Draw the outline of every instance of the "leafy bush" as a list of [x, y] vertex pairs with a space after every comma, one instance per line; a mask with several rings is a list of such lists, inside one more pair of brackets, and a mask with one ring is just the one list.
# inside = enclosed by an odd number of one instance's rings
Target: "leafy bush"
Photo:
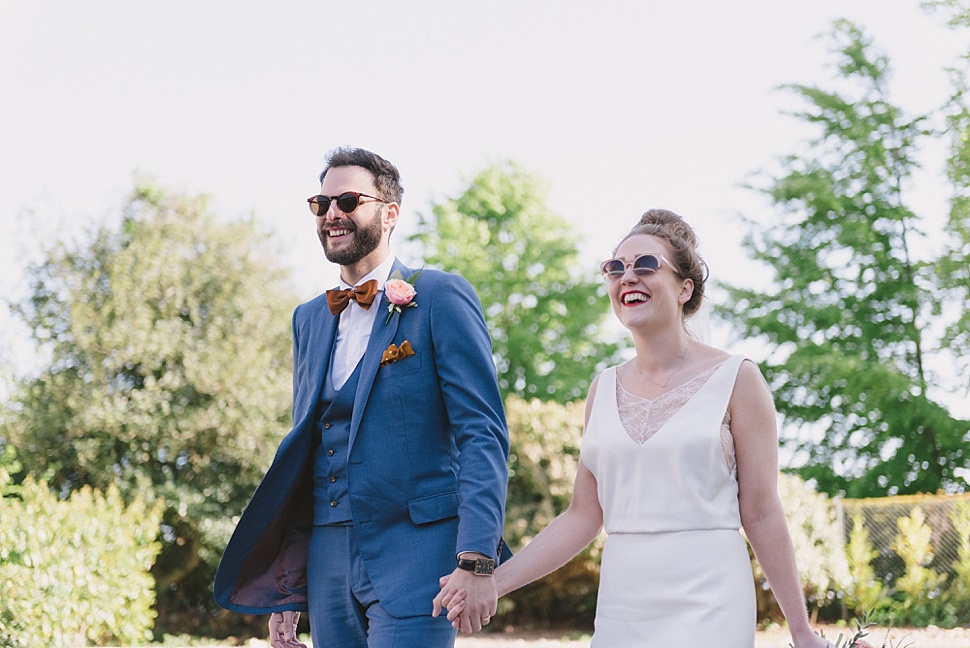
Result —
[[[835, 593], [845, 587], [849, 580], [849, 571], [843, 546], [841, 530], [836, 513], [827, 496], [817, 492], [799, 477], [782, 473], [779, 477], [778, 491], [784, 507], [789, 530], [805, 595], [815, 614], [835, 598]], [[752, 566], [757, 582], [758, 612], [760, 618], [781, 617], [776, 602], [767, 587], [766, 579], [760, 566], [754, 558]]]
[[877, 577], [872, 562], [880, 553], [873, 547], [862, 516], [858, 514], [852, 517], [852, 528], [846, 552], [851, 579], [845, 590], [845, 601], [848, 606], [863, 614], [885, 607], [887, 603], [887, 589]]
[[[510, 395], [505, 402], [511, 440], [510, 473], [506, 514], [506, 539], [514, 552], [524, 546], [568, 506], [578, 465], [584, 420], [584, 403], [580, 401], [564, 405], [535, 399], [528, 401]], [[500, 613], [495, 620], [500, 623], [526, 625], [553, 625], [567, 623], [574, 627], [592, 626], [598, 583], [600, 556], [604, 539], [602, 535], [562, 569], [505, 597], [500, 603]]]
[[162, 507], [157, 503], [149, 506], [139, 497], [126, 508], [116, 487], [110, 487], [104, 495], [85, 486], [63, 502], [53, 495], [45, 482], [27, 478], [20, 486], [13, 486], [7, 470], [0, 469], [0, 548], [0, 645], [16, 648], [40, 646], [71, 647], [97, 643], [142, 643], [152, 638], [154, 583], [149, 571], [161, 546], [156, 540]]
[[901, 622], [922, 626], [934, 623], [946, 626], [955, 625], [951, 613], [941, 597], [941, 590], [946, 580], [946, 574], [939, 574], [929, 566], [934, 557], [932, 541], [933, 530], [927, 523], [922, 509], [918, 505], [913, 507], [910, 515], [897, 520], [898, 532], [891, 547], [903, 561], [905, 566], [904, 574], [896, 579], [892, 610]]
[[958, 537], [957, 559], [953, 562], [954, 574], [946, 593], [945, 599], [953, 608], [957, 618], [970, 619], [970, 500], [964, 500], [956, 503], [950, 517]]

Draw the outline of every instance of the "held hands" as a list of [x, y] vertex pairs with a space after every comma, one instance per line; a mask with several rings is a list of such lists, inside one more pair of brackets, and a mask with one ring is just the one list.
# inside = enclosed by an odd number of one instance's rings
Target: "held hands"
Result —
[[441, 590], [433, 601], [433, 617], [438, 617], [443, 609], [447, 609], [447, 617], [455, 628], [467, 635], [480, 631], [483, 626], [487, 625], [496, 612], [497, 606], [497, 591], [493, 576], [477, 576], [467, 571], [456, 569], [452, 574], [442, 577], [439, 581]]
[[271, 613], [269, 621], [269, 640], [272, 648], [307, 648], [306, 645], [298, 641], [296, 633], [297, 625], [300, 616], [300, 612], [288, 611], [280, 613]]

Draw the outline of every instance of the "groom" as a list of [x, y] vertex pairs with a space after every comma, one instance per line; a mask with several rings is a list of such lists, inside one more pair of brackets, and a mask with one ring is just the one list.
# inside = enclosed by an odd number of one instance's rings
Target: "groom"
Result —
[[484, 317], [474, 290], [462, 277], [431, 270], [413, 272], [390, 254], [389, 238], [398, 221], [403, 190], [397, 169], [383, 158], [363, 149], [338, 149], [329, 153], [319, 195], [308, 199], [326, 257], [340, 267], [341, 287], [298, 307], [293, 316], [294, 362], [293, 430], [282, 440], [272, 465], [241, 518], [223, 556], [215, 581], [215, 598], [222, 607], [247, 614], [270, 613], [270, 641], [275, 648], [301, 646], [294, 637], [299, 611], [308, 611], [315, 648], [453, 647], [456, 631], [445, 617], [432, 618], [431, 607], [442, 573], [468, 592], [464, 618], [477, 630], [494, 616], [497, 600], [491, 571], [505, 549], [501, 539], [507, 483], [508, 434]]

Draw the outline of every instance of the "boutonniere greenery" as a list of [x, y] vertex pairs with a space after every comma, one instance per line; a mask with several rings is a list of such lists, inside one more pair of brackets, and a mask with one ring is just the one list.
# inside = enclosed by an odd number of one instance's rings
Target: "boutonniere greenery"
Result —
[[418, 306], [414, 299], [416, 292], [414, 285], [423, 270], [418, 270], [407, 279], [405, 280], [399, 271], [394, 271], [384, 285], [385, 294], [389, 300], [388, 313], [385, 325], [389, 323], [391, 318], [395, 312], [402, 313], [403, 308]]

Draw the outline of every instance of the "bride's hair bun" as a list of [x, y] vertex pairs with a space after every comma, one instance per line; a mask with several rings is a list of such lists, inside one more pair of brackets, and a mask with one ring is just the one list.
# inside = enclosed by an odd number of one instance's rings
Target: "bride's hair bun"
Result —
[[683, 307], [683, 317], [689, 317], [697, 312], [703, 300], [705, 284], [709, 273], [707, 265], [697, 251], [698, 240], [694, 231], [682, 217], [670, 210], [654, 208], [644, 212], [639, 221], [623, 240], [635, 235], [650, 235], [662, 239], [671, 250], [671, 256], [668, 260], [674, 267], [680, 277], [692, 279], [694, 286], [693, 294]]

